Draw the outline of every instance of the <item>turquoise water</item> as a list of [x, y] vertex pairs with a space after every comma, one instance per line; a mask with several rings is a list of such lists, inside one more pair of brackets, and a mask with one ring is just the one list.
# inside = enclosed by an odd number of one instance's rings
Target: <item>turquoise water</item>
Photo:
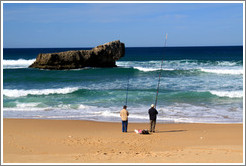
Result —
[[194, 122], [217, 123], [238, 123], [243, 122], [243, 47], [239, 46], [232, 47], [168, 47], [164, 48], [158, 47], [126, 48], [126, 55], [116, 63], [119, 68], [89, 68], [73, 70], [64, 70], [60, 71], [32, 69], [27, 67], [34, 62], [38, 53], [57, 52], [69, 50], [88, 49], [90, 48], [71, 48], [3, 49], [3, 116], [6, 118], [27, 118], [50, 119], [75, 119], [105, 121], [120, 121], [119, 113], [126, 100], [126, 96], [127, 82], [129, 77], [128, 108], [130, 114], [129, 121], [136, 122], [148, 122], [148, 116], [147, 112], [151, 104], [155, 102], [156, 92], [162, 57], [164, 59], [157, 109], [159, 111], [158, 122]]

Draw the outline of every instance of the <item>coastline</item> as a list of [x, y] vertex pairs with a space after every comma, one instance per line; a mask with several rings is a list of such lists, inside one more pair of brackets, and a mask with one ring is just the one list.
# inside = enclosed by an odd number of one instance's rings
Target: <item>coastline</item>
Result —
[[136, 134], [133, 129], [149, 129], [149, 123], [133, 123], [129, 122], [128, 127], [128, 133], [121, 133], [121, 123], [74, 120], [14, 119], [9, 119], [3, 118], [3, 163], [243, 163], [243, 124], [219, 124], [197, 123], [158, 123], [157, 120], [156, 133], [145, 135]]

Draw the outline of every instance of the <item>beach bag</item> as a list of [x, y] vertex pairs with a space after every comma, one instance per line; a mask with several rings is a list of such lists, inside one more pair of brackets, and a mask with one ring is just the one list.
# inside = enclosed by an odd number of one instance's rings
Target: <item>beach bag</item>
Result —
[[145, 129], [141, 131], [143, 132], [140, 134], [149, 134], [149, 131]]
[[141, 130], [139, 130], [135, 129], [134, 131], [138, 134], [149, 134], [149, 131], [147, 129]]

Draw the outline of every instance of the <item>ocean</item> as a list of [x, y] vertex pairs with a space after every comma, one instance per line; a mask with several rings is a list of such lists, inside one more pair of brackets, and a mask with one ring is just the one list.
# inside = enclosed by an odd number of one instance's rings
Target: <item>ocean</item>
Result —
[[[3, 89], [2, 93], [3, 97], [3, 118], [50, 119], [67, 119], [100, 121], [121, 122], [119, 112], [126, 103], [127, 87], [128, 91], [127, 103], [129, 114], [129, 123], [134, 122], [148, 122], [148, 110], [151, 104], [155, 104], [158, 80], [161, 71], [160, 86], [158, 96], [157, 109], [159, 113], [157, 120], [160, 123], [243, 123], [243, 46], [215, 46], [213, 47], [127, 47], [125, 56], [116, 62], [118, 68], [88, 68], [72, 70], [63, 70], [59, 71], [51, 70], [43, 70], [28, 68], [35, 60], [36, 56], [40, 53], [45, 53], [58, 52], [70, 50], [89, 49], [92, 48], [31, 48], [13, 49], [7, 48], [3, 49]], [[163, 69], [160, 71], [162, 58], [164, 59], [163, 64]]]

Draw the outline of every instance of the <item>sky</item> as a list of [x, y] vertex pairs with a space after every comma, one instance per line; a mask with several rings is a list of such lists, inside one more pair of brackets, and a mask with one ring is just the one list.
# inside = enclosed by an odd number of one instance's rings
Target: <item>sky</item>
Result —
[[165, 33], [168, 33], [167, 46], [212, 46], [243, 45], [243, 3], [3, 3], [3, 48], [39, 48], [62, 47], [94, 47], [111, 41], [118, 40], [125, 43], [126, 47], [159, 47], [164, 46], [165, 40]]

